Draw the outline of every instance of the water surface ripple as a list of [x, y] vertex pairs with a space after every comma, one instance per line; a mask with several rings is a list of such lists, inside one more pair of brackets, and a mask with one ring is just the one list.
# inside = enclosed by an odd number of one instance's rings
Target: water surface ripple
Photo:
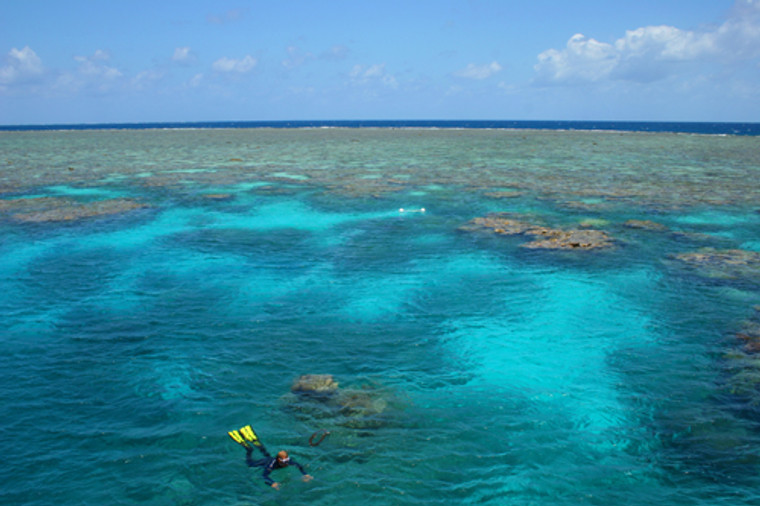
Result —
[[[757, 504], [760, 500], [760, 183], [760, 152], [753, 137], [627, 132], [520, 130], [265, 129], [29, 131], [0, 133], [0, 304], [5, 328], [0, 339], [0, 438], [6, 463], [0, 470], [0, 498], [4, 504], [440, 504]], [[288, 448], [316, 479], [303, 484], [295, 472], [281, 471], [282, 491], [268, 489], [225, 432], [251, 423], [271, 450]], [[329, 398], [291, 393], [292, 382], [302, 374], [332, 374], [340, 389]], [[589, 232], [606, 234], [610, 242], [589, 250], [581, 244]], [[332, 432], [320, 446], [310, 447], [308, 437], [319, 428]], [[565, 249], [554, 249], [563, 234], [571, 234]]]

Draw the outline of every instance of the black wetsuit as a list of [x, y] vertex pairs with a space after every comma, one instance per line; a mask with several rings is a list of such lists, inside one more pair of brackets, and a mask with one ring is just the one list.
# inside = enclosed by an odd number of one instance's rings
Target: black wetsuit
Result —
[[246, 462], [249, 467], [263, 467], [263, 477], [266, 484], [270, 486], [275, 482], [270, 476], [270, 474], [273, 470], [288, 467], [290, 464], [296, 466], [303, 475], [307, 474], [302, 466], [291, 457], [286, 463], [282, 464], [276, 457], [272, 457], [264, 447], [258, 447], [264, 456], [266, 457], [258, 460], [252, 460], [252, 448], [247, 448], [246, 453]]

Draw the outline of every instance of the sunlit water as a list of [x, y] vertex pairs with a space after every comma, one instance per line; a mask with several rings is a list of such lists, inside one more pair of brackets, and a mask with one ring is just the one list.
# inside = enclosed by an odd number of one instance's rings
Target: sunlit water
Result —
[[[693, 268], [675, 257], [702, 249], [760, 251], [760, 153], [756, 138], [642, 133], [367, 129], [241, 130], [233, 129], [0, 133], [0, 274], [3, 329], [0, 341], [1, 499], [4, 504], [462, 504], [757, 504], [760, 500], [760, 361], [736, 335], [759, 320], [760, 274], [751, 265], [740, 272]], [[504, 211], [550, 227], [604, 229], [616, 242], [611, 250], [552, 251], [523, 248], [528, 238], [462, 230], [471, 219]], [[279, 471], [280, 492], [264, 486], [259, 471], [245, 467], [243, 451], [226, 432], [250, 423], [272, 451], [286, 447], [316, 479], [302, 484], [296, 471]], [[348, 411], [330, 402], [291, 394], [291, 383], [302, 374], [332, 374], [342, 390], [370, 399], [370, 409]], [[114, 213], [64, 217], [61, 208], [117, 199], [145, 205]], [[310, 447], [308, 437], [319, 428], [332, 432], [320, 446]], [[652, 220], [663, 227], [657, 230], [625, 226], [628, 220]]]

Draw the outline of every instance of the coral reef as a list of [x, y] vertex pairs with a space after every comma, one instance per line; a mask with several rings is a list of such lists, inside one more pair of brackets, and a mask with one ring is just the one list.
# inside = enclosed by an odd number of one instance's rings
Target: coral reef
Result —
[[623, 225], [628, 228], [639, 229], [654, 231], [667, 231], [668, 229], [665, 225], [649, 220], [633, 220], [633, 219], [625, 222]]
[[331, 374], [305, 374], [307, 375], [302, 375], [295, 379], [291, 387], [291, 391], [295, 393], [324, 394], [330, 394], [336, 392], [338, 389], [339, 384], [335, 382]]
[[741, 328], [735, 335], [735, 346], [725, 354], [725, 358], [729, 375], [727, 384], [730, 393], [741, 397], [754, 406], [760, 405], [760, 308], [755, 307], [755, 314], [750, 318], [744, 321]]
[[548, 249], [571, 250], [577, 249], [586, 250], [612, 248], [614, 244], [611, 237], [601, 230], [562, 230], [546, 228], [528, 230], [525, 234], [541, 238], [520, 246], [533, 249]]
[[17, 213], [12, 215], [15, 220], [26, 222], [46, 222], [69, 221], [85, 218], [117, 214], [146, 207], [146, 205], [130, 199], [111, 199], [82, 203], [73, 202], [62, 199], [48, 199], [48, 203], [52, 203], [52, 207]]
[[605, 232], [601, 230], [575, 229], [555, 229], [515, 219], [509, 214], [497, 213], [482, 217], [475, 218], [459, 229], [466, 231], [489, 231], [501, 235], [521, 235], [533, 237], [532, 241], [522, 244], [522, 247], [533, 249], [568, 250], [588, 250], [613, 248], [614, 240]]
[[760, 253], [752, 251], [737, 249], [718, 250], [713, 248], [704, 248], [694, 252], [677, 254], [673, 258], [685, 265], [695, 270], [700, 274], [710, 278], [729, 279], [739, 279], [760, 281]]
[[364, 429], [377, 428], [388, 423], [386, 411], [393, 398], [379, 385], [366, 384], [349, 388], [340, 388], [331, 374], [306, 374], [295, 379], [291, 388], [291, 393], [282, 398], [288, 410], [294, 411], [303, 420], [330, 420], [330, 424], [355, 429]]
[[514, 191], [493, 191], [484, 193], [484, 196], [495, 199], [505, 199], [518, 198], [524, 196], [526, 192]]

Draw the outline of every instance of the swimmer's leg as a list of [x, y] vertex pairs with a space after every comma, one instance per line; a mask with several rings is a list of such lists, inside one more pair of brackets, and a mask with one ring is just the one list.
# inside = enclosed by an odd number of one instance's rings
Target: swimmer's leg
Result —
[[252, 459], [252, 449], [248, 449], [246, 452], [246, 464], [250, 467], [264, 467], [272, 458], [264, 458], [256, 460]]
[[267, 458], [272, 458], [271, 454], [269, 453], [263, 445], [259, 445], [261, 446], [257, 446], [263, 456]]

